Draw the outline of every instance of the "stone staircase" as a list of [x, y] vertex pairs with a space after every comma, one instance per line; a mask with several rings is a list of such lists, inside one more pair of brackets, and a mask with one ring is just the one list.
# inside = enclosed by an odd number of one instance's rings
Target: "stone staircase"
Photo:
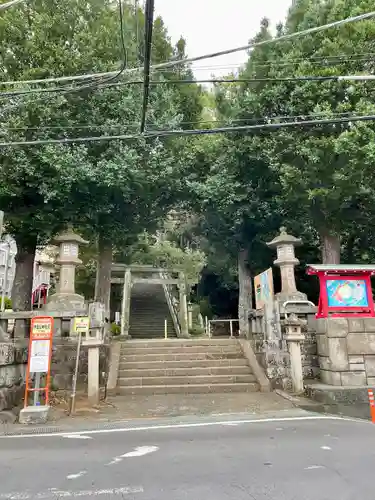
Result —
[[239, 343], [236, 339], [171, 339], [169, 340], [159, 340], [127, 341], [122, 343], [121, 348], [119, 366], [117, 390], [118, 394], [134, 395], [167, 394], [245, 392], [254, 392], [259, 390], [259, 385], [244, 356]]
[[176, 334], [170, 311], [165, 296], [163, 286], [159, 284], [145, 283], [135, 283], [132, 288], [131, 294], [130, 313], [130, 326], [129, 333], [132, 339], [165, 338], [165, 319], [167, 319], [167, 327], [168, 337], [176, 337]]

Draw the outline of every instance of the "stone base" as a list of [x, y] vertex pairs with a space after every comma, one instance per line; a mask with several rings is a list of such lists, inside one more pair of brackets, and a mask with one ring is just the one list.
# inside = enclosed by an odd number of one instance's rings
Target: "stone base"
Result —
[[22, 424], [34, 425], [37, 424], [44, 424], [47, 422], [50, 406], [45, 405], [43, 406], [30, 406], [23, 408], [20, 412], [19, 419], [19, 423]]
[[[307, 299], [307, 295], [301, 292], [296, 291], [298, 292], [290, 293], [284, 293], [280, 292], [275, 295], [276, 300], [282, 303], [286, 302], [287, 301], [306, 301]], [[291, 306], [294, 304], [290, 304]]]
[[368, 395], [368, 389], [375, 389], [373, 386], [360, 386], [356, 387], [350, 386], [336, 386], [320, 383], [312, 383], [310, 384], [306, 384], [306, 393], [311, 399], [324, 405], [324, 411], [330, 413], [349, 416], [351, 417], [369, 419], [370, 417], [370, 413]]
[[65, 294], [57, 293], [49, 296], [47, 303], [43, 308], [46, 311], [79, 311], [86, 310], [87, 308], [84, 297], [78, 294]]

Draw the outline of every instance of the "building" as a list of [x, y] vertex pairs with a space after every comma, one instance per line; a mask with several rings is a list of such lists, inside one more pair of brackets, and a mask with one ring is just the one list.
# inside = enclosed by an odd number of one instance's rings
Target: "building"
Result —
[[[55, 252], [54, 247], [45, 247], [47, 248], [38, 249], [36, 253], [34, 264], [33, 286], [32, 301], [34, 307], [40, 307], [45, 303], [51, 284], [52, 277], [54, 273], [54, 258]], [[10, 299], [12, 291], [16, 267], [15, 259], [17, 251], [16, 242], [10, 236], [6, 235], [0, 243], [0, 295], [4, 295]]]
[[10, 298], [15, 274], [15, 256], [17, 252], [16, 242], [9, 236], [5, 235], [3, 239], [0, 243], [0, 290], [1, 296], [5, 291], [5, 296]]

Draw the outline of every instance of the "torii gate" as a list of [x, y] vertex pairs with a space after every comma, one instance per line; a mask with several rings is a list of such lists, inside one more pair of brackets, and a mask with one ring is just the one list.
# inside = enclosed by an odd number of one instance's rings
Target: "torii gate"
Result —
[[[113, 263], [111, 270], [111, 284], [123, 284], [121, 315], [121, 337], [129, 337], [131, 291], [133, 283], [144, 283], [159, 284], [163, 285], [166, 298], [172, 317], [176, 331], [178, 337], [189, 337], [188, 325], [187, 284], [184, 273], [175, 269], [157, 268], [152, 266], [142, 265], [130, 265]], [[169, 294], [166, 285], [177, 285], [179, 292], [179, 302], [180, 306], [179, 311], [178, 318]], [[158, 274], [158, 277], [136, 277], [131, 273], [147, 273]], [[173, 278], [167, 277], [164, 275], [175, 275], [178, 274], [178, 278]]]

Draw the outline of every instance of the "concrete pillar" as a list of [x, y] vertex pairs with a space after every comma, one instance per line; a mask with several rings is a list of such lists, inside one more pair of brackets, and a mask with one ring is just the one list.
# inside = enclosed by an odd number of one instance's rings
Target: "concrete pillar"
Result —
[[296, 315], [292, 314], [284, 320], [285, 331], [284, 338], [287, 342], [290, 358], [291, 381], [294, 393], [301, 393], [304, 391], [303, 374], [301, 351], [301, 342], [303, 342], [305, 337], [301, 330], [302, 328], [303, 321], [298, 319]]
[[132, 289], [131, 276], [131, 271], [129, 268], [125, 271], [124, 278], [124, 282], [122, 300], [121, 323], [121, 336], [125, 337], [129, 337], [130, 317], [131, 287]]
[[94, 406], [99, 404], [100, 400], [99, 374], [99, 346], [89, 346], [88, 349], [88, 401], [90, 405]]
[[186, 289], [186, 283], [184, 274], [180, 273], [179, 277], [180, 281], [179, 287], [179, 291], [180, 319], [181, 333], [182, 337], [189, 337], [188, 318], [187, 294]]
[[188, 306], [188, 326], [190, 330], [193, 326], [193, 303], [192, 305], [189, 301]]
[[273, 263], [280, 268], [281, 280], [281, 293], [276, 294], [276, 298], [281, 301], [294, 300], [306, 300], [307, 296], [297, 290], [295, 278], [295, 266], [299, 264], [299, 260], [295, 256], [295, 247], [301, 245], [302, 243], [301, 239], [295, 238], [294, 236], [287, 234], [285, 227], [280, 227], [280, 235], [274, 238], [271, 242], [267, 243], [267, 246], [271, 248], [276, 248], [277, 254], [277, 258]]

